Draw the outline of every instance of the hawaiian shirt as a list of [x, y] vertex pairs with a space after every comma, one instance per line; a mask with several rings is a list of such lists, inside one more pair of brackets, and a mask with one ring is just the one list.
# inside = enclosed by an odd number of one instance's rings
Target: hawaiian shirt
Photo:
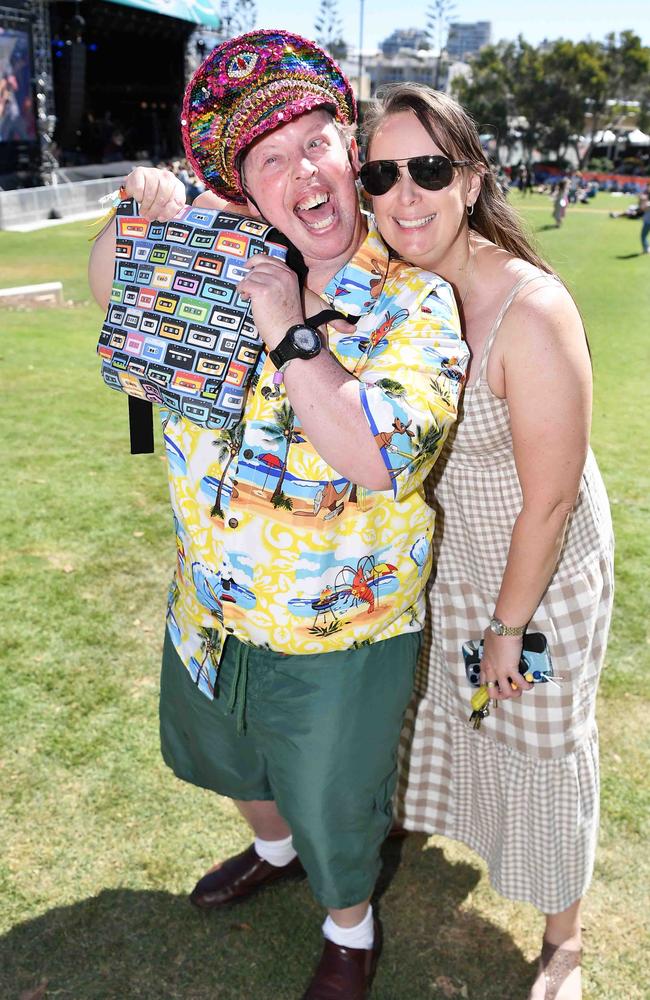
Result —
[[306, 438], [282, 386], [274, 383], [275, 368], [264, 351], [251, 383], [241, 424], [226, 431], [207, 430], [176, 414], [162, 416], [177, 541], [177, 566], [169, 597], [167, 623], [177, 651], [198, 687], [211, 698], [224, 641], [229, 632], [245, 643], [288, 654], [314, 654], [353, 647], [422, 629], [425, 614], [424, 587], [430, 569], [434, 514], [425, 501], [422, 483], [440, 452], [448, 430], [454, 422], [468, 358], [452, 289], [441, 277], [391, 258], [378, 233], [373, 228], [358, 251], [330, 282], [324, 296], [334, 307], [359, 318], [353, 335], [328, 329], [328, 348], [340, 363], [358, 379], [363, 411], [390, 475], [392, 490], [371, 491], [345, 479], [320, 457]]

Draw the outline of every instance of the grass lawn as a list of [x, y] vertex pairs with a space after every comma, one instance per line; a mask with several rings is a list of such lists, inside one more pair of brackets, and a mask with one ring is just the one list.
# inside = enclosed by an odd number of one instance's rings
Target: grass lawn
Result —
[[[304, 883], [281, 886], [232, 910], [205, 916], [193, 911], [185, 899], [195, 880], [216, 858], [248, 845], [248, 833], [228, 803], [177, 781], [160, 761], [157, 739], [157, 688], [165, 593], [175, 553], [162, 455], [130, 457], [125, 400], [101, 386], [94, 346], [102, 317], [90, 300], [85, 277], [88, 229], [81, 223], [25, 234], [0, 233], [1, 285], [62, 279], [68, 304], [60, 310], [0, 312], [2, 450], [0, 574], [4, 612], [1, 652], [0, 811], [0, 998], [83, 1000], [298, 1000], [320, 947], [320, 912]], [[650, 980], [648, 952], [648, 706], [650, 554], [649, 493], [650, 257], [638, 256], [640, 223], [610, 220], [607, 212], [630, 201], [600, 194], [589, 207], [571, 207], [562, 230], [549, 229], [551, 200], [537, 194], [524, 201], [516, 192], [512, 202], [522, 208], [544, 251], [567, 281], [581, 306], [592, 344], [596, 384], [593, 443], [611, 495], [618, 540], [617, 605], [599, 705], [603, 766], [602, 829], [594, 883], [585, 906], [585, 1000], [642, 1000]], [[525, 1000], [542, 922], [531, 907], [502, 899], [489, 886], [482, 863], [460, 844], [412, 835], [402, 847], [388, 850], [381, 907], [387, 941], [372, 1000]]]

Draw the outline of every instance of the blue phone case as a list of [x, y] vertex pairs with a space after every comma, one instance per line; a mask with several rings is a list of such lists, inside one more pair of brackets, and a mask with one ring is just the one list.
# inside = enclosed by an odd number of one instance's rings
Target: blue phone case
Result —
[[[541, 633], [526, 633], [523, 641], [522, 656], [519, 667], [520, 672], [530, 683], [539, 683], [547, 681], [553, 677], [553, 667], [546, 637]], [[469, 640], [463, 644], [462, 649], [468, 682], [476, 687], [480, 687], [480, 663], [483, 653], [483, 640]]]

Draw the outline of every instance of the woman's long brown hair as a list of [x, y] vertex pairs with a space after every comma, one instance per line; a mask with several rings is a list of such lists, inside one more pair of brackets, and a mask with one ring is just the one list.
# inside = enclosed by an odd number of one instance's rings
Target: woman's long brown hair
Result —
[[468, 221], [470, 228], [513, 255], [534, 265], [548, 273], [555, 273], [535, 250], [525, 232], [517, 213], [512, 209], [498, 185], [481, 144], [477, 127], [470, 115], [455, 101], [444, 94], [419, 83], [398, 83], [383, 88], [364, 113], [363, 132], [368, 150], [377, 130], [388, 116], [410, 110], [446, 156], [452, 159], [468, 159], [475, 170], [481, 168], [482, 180], [480, 192]]

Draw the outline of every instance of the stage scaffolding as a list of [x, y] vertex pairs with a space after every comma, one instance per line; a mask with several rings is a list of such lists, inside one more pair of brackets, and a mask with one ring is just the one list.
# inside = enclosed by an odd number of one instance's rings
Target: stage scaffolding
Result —
[[31, 16], [33, 36], [34, 70], [36, 113], [40, 150], [40, 165], [41, 183], [45, 185], [52, 184], [58, 164], [52, 152], [52, 140], [56, 123], [54, 103], [51, 46], [49, 15], [49, 4], [43, 0], [28, 0], [27, 8]]

